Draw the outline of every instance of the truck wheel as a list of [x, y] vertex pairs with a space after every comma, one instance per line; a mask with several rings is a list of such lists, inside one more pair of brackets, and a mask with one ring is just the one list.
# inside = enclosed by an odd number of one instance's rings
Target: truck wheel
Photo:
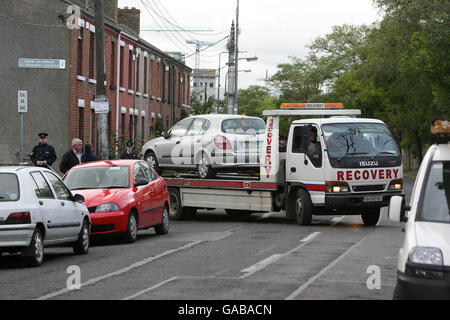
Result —
[[312, 220], [312, 214], [313, 208], [312, 203], [310, 197], [308, 193], [305, 189], [301, 188], [299, 188], [297, 192], [297, 196], [295, 200], [295, 205], [296, 223], [303, 226], [310, 225]]
[[169, 203], [170, 201], [169, 210], [169, 216], [170, 220], [180, 220], [182, 217], [182, 208], [181, 199], [180, 195], [179, 190], [173, 188], [169, 188]]
[[366, 211], [364, 211], [361, 215], [363, 222], [365, 226], [374, 226], [378, 223], [380, 215], [380, 208], [376, 208], [378, 209], [370, 209]]

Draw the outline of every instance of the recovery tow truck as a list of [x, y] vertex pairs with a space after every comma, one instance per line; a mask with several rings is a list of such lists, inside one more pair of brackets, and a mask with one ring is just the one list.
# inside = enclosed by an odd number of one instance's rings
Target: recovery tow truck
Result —
[[[267, 116], [265, 136], [261, 151], [259, 176], [222, 175], [215, 179], [199, 179], [187, 176], [165, 176], [169, 192], [171, 212], [171, 219], [190, 218], [196, 214], [197, 209], [224, 209], [230, 215], [247, 215], [257, 212], [277, 212], [284, 210], [288, 219], [294, 220], [300, 225], [310, 225], [313, 215], [361, 215], [364, 224], [370, 226], [376, 225], [379, 219], [381, 207], [388, 207], [391, 196], [402, 194], [403, 186], [403, 170], [401, 156], [396, 143], [386, 125], [381, 120], [356, 118], [362, 111], [353, 109], [343, 109], [343, 105], [338, 103], [328, 104], [317, 103], [309, 104], [282, 104], [281, 110], [265, 110], [262, 115]], [[308, 118], [292, 121], [285, 148], [279, 148], [279, 125], [281, 116]]]

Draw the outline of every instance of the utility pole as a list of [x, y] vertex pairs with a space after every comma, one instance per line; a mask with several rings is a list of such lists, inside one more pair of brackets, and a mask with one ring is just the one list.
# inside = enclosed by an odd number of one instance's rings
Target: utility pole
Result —
[[233, 68], [235, 68], [235, 60], [234, 62], [235, 54], [235, 30], [234, 21], [233, 21], [229, 39], [227, 47], [229, 54], [229, 60], [228, 64], [229, 68], [228, 75], [228, 89], [226, 93], [227, 97], [227, 114], [234, 114], [233, 109], [234, 109], [235, 83], [235, 73]]
[[235, 40], [236, 41], [235, 48], [235, 90], [234, 103], [233, 114], [237, 114], [238, 112], [238, 70], [239, 50], [238, 42], [239, 36], [239, 0], [237, 0], [236, 19], [236, 26], [235, 35], [236, 33]]
[[[101, 100], [107, 103], [105, 80], [106, 80], [105, 67], [105, 50], [104, 45], [105, 41], [104, 30], [104, 0], [95, 0], [95, 20], [96, 42], [96, 64], [97, 68], [96, 99], [97, 101]], [[100, 159], [104, 160], [109, 159], [108, 132], [108, 113], [98, 113], [98, 150], [97, 152]]]

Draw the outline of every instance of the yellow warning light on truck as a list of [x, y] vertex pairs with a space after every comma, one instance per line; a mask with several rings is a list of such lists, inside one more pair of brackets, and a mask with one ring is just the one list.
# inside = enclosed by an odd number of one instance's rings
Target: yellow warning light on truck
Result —
[[450, 124], [448, 121], [440, 120], [435, 120], [433, 123], [431, 130], [431, 133], [436, 134], [446, 134], [444, 133], [450, 134]]
[[284, 103], [281, 105], [281, 109], [340, 109], [344, 108], [343, 104], [341, 103]]

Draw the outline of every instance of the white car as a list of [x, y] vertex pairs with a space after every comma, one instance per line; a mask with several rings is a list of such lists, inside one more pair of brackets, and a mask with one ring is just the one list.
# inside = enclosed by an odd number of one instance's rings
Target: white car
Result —
[[83, 203], [84, 198], [78, 194], [74, 196], [57, 175], [48, 169], [37, 167], [11, 166], [9, 167], [0, 167], [0, 256], [6, 252], [13, 253], [20, 252], [30, 266], [40, 266], [44, 261], [44, 246], [54, 246], [71, 245], [76, 254], [87, 254], [89, 249], [89, 234], [91, 222], [88, 209]]
[[406, 222], [404, 227], [405, 235], [404, 243], [399, 252], [397, 285], [395, 289], [394, 299], [450, 299], [450, 166], [450, 146], [449, 142], [450, 126], [441, 127], [441, 131], [446, 129], [448, 133], [439, 135], [439, 141], [430, 147], [424, 158], [417, 175], [409, 206], [405, 206], [403, 198], [396, 196], [392, 197], [389, 209], [389, 218], [393, 221], [400, 222]]
[[259, 169], [260, 152], [263, 142], [265, 130], [265, 123], [261, 118], [245, 116], [221, 114], [210, 114], [190, 117], [182, 120], [167, 132], [163, 132], [161, 137], [150, 140], [143, 146], [142, 151], [145, 160], [152, 165], [160, 172], [165, 169], [189, 170], [196, 169], [200, 178], [211, 178], [219, 171], [229, 171]]

